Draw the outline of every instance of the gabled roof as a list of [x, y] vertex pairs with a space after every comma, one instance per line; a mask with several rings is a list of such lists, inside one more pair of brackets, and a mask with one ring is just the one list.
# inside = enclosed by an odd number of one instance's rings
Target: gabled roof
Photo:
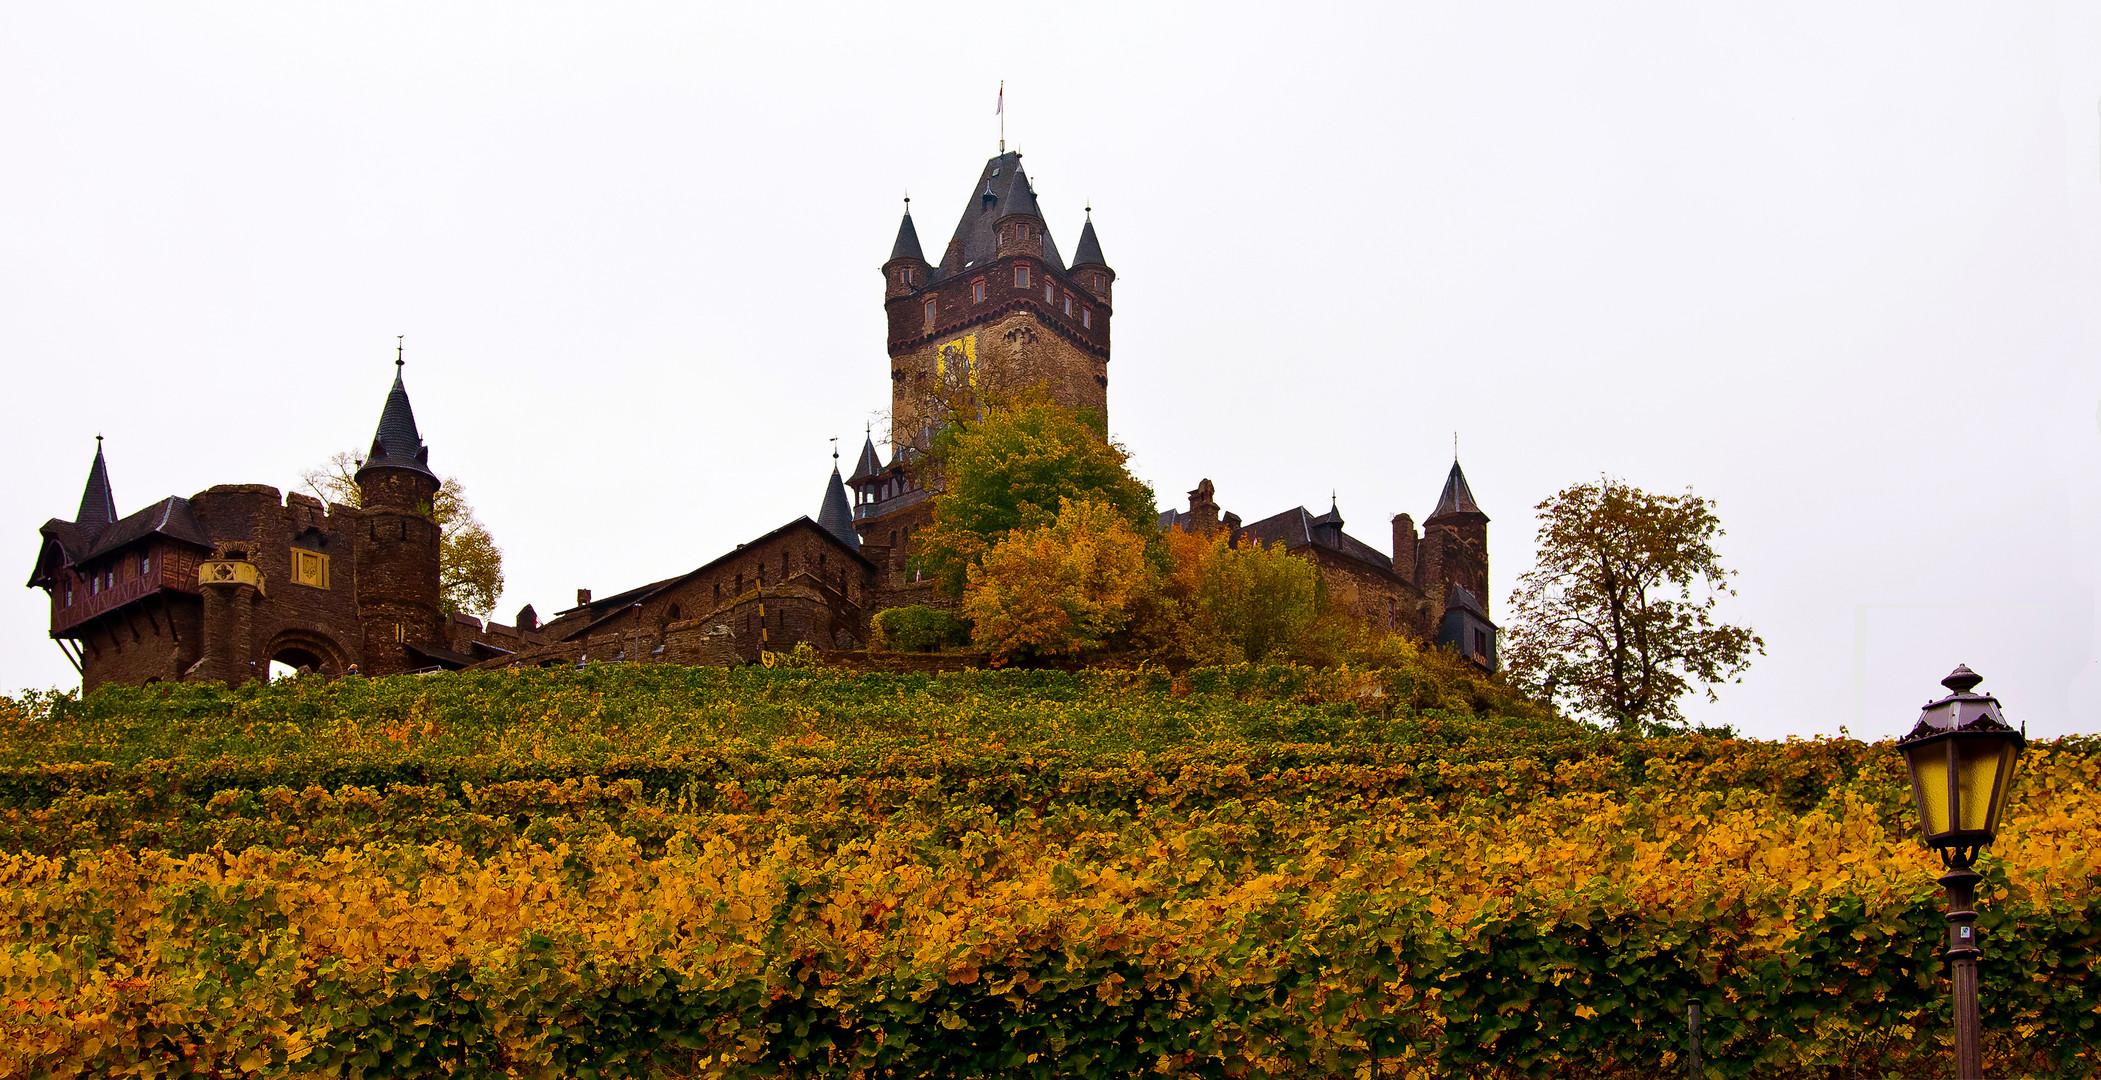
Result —
[[890, 257], [891, 261], [907, 258], [921, 262], [925, 261], [912, 217], [907, 206]]
[[826, 489], [817, 523], [841, 542], [856, 551], [860, 548], [859, 538], [852, 525], [853, 519], [852, 507], [846, 495], [844, 486], [835, 463]]
[[1450, 514], [1460, 513], [1484, 515], [1475, 501], [1459, 463], [1455, 459], [1436, 508], [1426, 521]]
[[1076, 267], [1087, 265], [1106, 265], [1094, 227], [1091, 222], [1091, 213], [1083, 227], [1072, 265]]
[[[997, 257], [997, 220], [1015, 214], [1028, 214], [1041, 219], [1040, 209], [1022, 168], [1018, 152], [1005, 152], [988, 160], [934, 276], [936, 281], [980, 267]], [[1043, 258], [1061, 273], [1066, 269], [1046, 226], [1043, 236]]]
[[1392, 560], [1388, 555], [1342, 531], [1339, 512], [1332, 510], [1327, 514], [1315, 515], [1301, 506], [1241, 527], [1241, 535], [1264, 545], [1281, 542], [1288, 551], [1296, 551], [1312, 545], [1332, 550], [1386, 573], [1392, 573]]
[[430, 474], [427, 464], [427, 450], [420, 437], [401, 373], [401, 365], [397, 360], [397, 376], [390, 390], [369, 453], [360, 470], [381, 467], [404, 468]]
[[883, 470], [883, 466], [872, 441], [872, 436], [867, 436], [856, 466], [848, 482], [858, 483], [874, 476]]
[[152, 535], [160, 535], [207, 549], [213, 545], [196, 519], [188, 499], [180, 497], [170, 497], [128, 516], [99, 532], [80, 561], [92, 560]]
[[572, 640], [619, 616], [630, 605], [643, 602], [727, 561], [744, 555], [746, 551], [797, 528], [808, 528], [837, 542], [847, 554], [872, 570], [877, 567], [856, 549], [807, 516], [802, 516], [731, 550], [688, 572], [564, 611], [541, 627], [541, 632], [553, 640]]
[[115, 522], [117, 515], [110, 485], [100, 436], [98, 436], [96, 449], [75, 522], [88, 529], [99, 529]]

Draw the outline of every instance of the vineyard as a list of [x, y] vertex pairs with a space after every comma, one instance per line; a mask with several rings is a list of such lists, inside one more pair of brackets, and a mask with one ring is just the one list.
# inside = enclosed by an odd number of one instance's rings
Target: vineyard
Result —
[[[1657, 1077], [1686, 1074], [1686, 1007], [1697, 1002], [1710, 1077], [1943, 1076], [1946, 1058], [1937, 861], [1913, 839], [1904, 767], [1887, 745], [1841, 740], [1759, 742], [1698, 735], [1636, 740], [1565, 721], [1431, 656], [1400, 670], [999, 671], [928, 675], [630, 665], [224, 688], [174, 685], [0, 701], [1, 1075], [1122, 1077], [1139, 1076]], [[2031, 748], [1981, 888], [1987, 1069], [1994, 1076], [2092, 1076], [2101, 1045], [2101, 906], [2091, 842], [2101, 834], [2101, 744], [2065, 739]]]

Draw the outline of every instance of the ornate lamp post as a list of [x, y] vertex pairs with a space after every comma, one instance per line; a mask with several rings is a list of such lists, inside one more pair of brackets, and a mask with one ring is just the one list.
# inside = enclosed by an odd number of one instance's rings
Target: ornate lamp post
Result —
[[1959, 1080], [1982, 1078], [1978, 1000], [1975, 884], [1982, 876], [1970, 869], [1979, 850], [1994, 838], [2025, 737], [2005, 722], [1994, 697], [1972, 693], [1982, 678], [1963, 665], [1941, 682], [1951, 693], [1927, 705], [1914, 729], [1896, 745], [1906, 758], [1925, 842], [1939, 852], [1948, 872], [1938, 880], [1946, 888], [1951, 976], [1954, 991], [1957, 1074]]

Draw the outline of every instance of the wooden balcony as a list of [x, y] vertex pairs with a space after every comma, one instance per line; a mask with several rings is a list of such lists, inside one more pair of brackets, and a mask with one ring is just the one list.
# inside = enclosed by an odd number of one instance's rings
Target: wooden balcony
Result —
[[83, 589], [75, 587], [76, 603], [69, 607], [54, 604], [52, 612], [51, 637], [67, 636], [66, 631], [124, 606], [160, 592], [163, 586], [160, 574], [149, 578], [136, 578], [125, 581], [91, 595], [82, 595]]

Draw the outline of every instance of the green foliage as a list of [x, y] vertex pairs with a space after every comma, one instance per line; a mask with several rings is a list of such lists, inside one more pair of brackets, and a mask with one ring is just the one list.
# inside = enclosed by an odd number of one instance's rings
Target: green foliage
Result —
[[943, 648], [959, 647], [969, 642], [969, 626], [950, 612], [921, 605], [912, 605], [904, 607], [885, 609], [871, 617], [871, 646], [879, 650], [899, 652], [928, 652]]
[[[1392, 670], [1261, 667], [868, 675], [823, 668], [710, 669], [625, 665], [243, 686], [161, 686], [0, 702], [0, 994], [0, 1071], [23, 1075], [181, 1074], [838, 1076], [1107, 1075], [1643, 1078], [1680, 1073], [1684, 1006], [1701, 1002], [1712, 1077], [1936, 1075], [1946, 1017], [1935, 865], [1913, 838], [1904, 767], [1887, 744], [1634, 737], [1557, 718], [1433, 652], [1391, 652]], [[2064, 739], [2033, 747], [1981, 889], [1988, 1066], [1993, 1075], [2092, 1075], [2101, 954], [2101, 893], [2087, 849], [2101, 819], [2101, 743]]]
[[1158, 534], [1153, 492], [1127, 471], [1127, 453], [1077, 413], [1036, 394], [1011, 402], [987, 404], [981, 416], [953, 414], [934, 438], [931, 460], [922, 466], [939, 492], [934, 498], [934, 523], [917, 534], [920, 565], [958, 596], [965, 587], [968, 569], [1010, 531], [1048, 526], [1056, 519], [1062, 500], [1110, 505], [1141, 537]]
[[[495, 607], [504, 592], [503, 553], [476, 514], [458, 479], [446, 476], [427, 513], [440, 528], [440, 604], [442, 611], [485, 618]], [[327, 464], [305, 471], [301, 478], [311, 492], [325, 503], [337, 503], [354, 507], [362, 506], [362, 492], [355, 479], [360, 460], [350, 451], [335, 453]]]
[[1633, 731], [1684, 725], [1680, 699], [1697, 688], [1715, 700], [1714, 684], [1737, 679], [1764, 644], [1749, 628], [1718, 623], [1712, 614], [1720, 596], [1734, 591], [1711, 543], [1723, 533], [1710, 501], [1689, 492], [1681, 496], [1653, 495], [1606, 477], [1595, 483], [1573, 485], [1541, 503], [1537, 563], [1514, 591], [1503, 656], [1519, 683], [1547, 698], [1568, 697], [1576, 709]]

